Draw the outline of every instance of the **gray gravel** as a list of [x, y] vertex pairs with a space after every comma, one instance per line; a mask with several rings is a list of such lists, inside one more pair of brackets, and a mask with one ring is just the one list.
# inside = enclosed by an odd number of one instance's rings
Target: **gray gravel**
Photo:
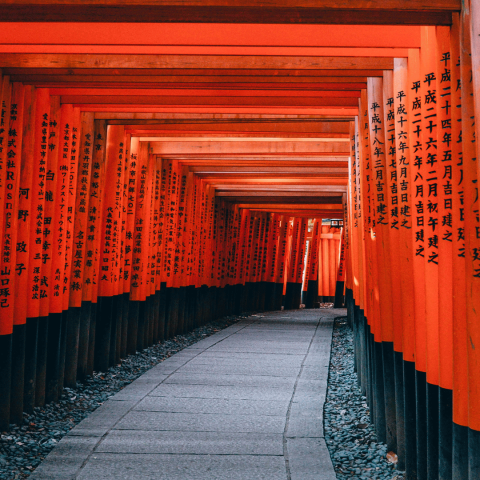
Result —
[[369, 410], [365, 399], [357, 385], [357, 378], [354, 367], [353, 334], [344, 317], [335, 320], [329, 375], [327, 395], [324, 410], [324, 425], [325, 437], [338, 480], [393, 480], [403, 480], [402, 472], [397, 471], [394, 464], [387, 461], [387, 446], [377, 440], [374, 428], [369, 419]]
[[113, 395], [151, 368], [177, 352], [235, 323], [245, 316], [230, 316], [210, 323], [184, 335], [179, 335], [167, 341], [155, 345], [122, 360], [120, 364], [111, 368], [106, 372], [96, 372], [83, 383], [77, 383], [77, 388], [73, 389], [66, 388], [59, 402], [51, 403], [42, 408], [36, 408], [32, 415], [24, 414], [23, 425], [11, 425], [10, 432], [0, 432], [0, 480], [26, 479], [55, 446], [72, 428]]

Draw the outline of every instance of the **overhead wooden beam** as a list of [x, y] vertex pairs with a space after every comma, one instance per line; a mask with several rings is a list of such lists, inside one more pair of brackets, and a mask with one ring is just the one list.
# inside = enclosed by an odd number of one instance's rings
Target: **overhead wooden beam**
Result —
[[232, 181], [228, 183], [213, 178], [209, 179], [204, 179], [206, 183], [215, 186], [218, 191], [234, 193], [235, 192], [243, 192], [247, 194], [251, 194], [257, 192], [264, 192], [268, 194], [271, 192], [284, 192], [294, 194], [302, 194], [309, 192], [327, 191], [329, 189], [334, 189], [338, 186], [346, 186], [346, 179], [324, 178], [318, 177], [315, 183], [307, 183], [303, 184], [297, 180], [297, 184], [276, 184], [272, 182], [266, 183], [260, 180], [247, 183], [241, 181], [243, 180]]
[[[259, 208], [267, 208], [271, 205], [285, 204], [291, 202], [299, 204], [298, 198], [287, 199], [283, 196], [253, 196], [251, 197], [238, 197], [237, 200], [232, 197], [221, 197], [226, 201], [232, 202], [237, 201], [238, 203], [245, 204], [247, 203], [255, 206]], [[326, 205], [324, 204], [335, 205], [337, 209], [341, 203], [342, 194], [340, 192], [337, 197], [330, 193], [330, 196], [324, 196], [308, 197], [308, 203], [307, 207], [311, 208], [312, 204], [319, 205]]]
[[104, 54], [155, 55], [234, 55], [275, 56], [279, 55], [292, 56], [316, 56], [320, 57], [327, 56], [350, 57], [356, 56], [361, 57], [378, 57], [407, 58], [409, 49], [403, 48], [376, 48], [370, 47], [366, 48], [352, 47], [299, 47], [255, 46], [193, 46], [187, 45], [183, 46], [145, 45], [72, 45], [67, 43], [50, 45], [40, 44], [29, 45], [8, 43], [4, 44], [0, 42], [0, 53], [27, 53], [64, 54], [95, 54], [100, 55]]
[[250, 88], [258, 85], [265, 89], [285, 88], [292, 89], [323, 89], [354, 90], [366, 88], [367, 76], [361, 76], [262, 76], [254, 75], [250, 76], [240, 75], [236, 76], [220, 75], [216, 76], [196, 75], [173, 76], [169, 75], [114, 75], [74, 74], [76, 75], [28, 73], [12, 74], [10, 80], [41, 86], [61, 86], [68, 85], [81, 86], [85, 84], [92, 86], [107, 86], [113, 88], [132, 88], [146, 86], [153, 83], [159, 88]]
[[319, 153], [307, 154], [303, 153], [299, 154], [291, 153], [277, 154], [273, 153], [258, 153], [252, 152], [244, 154], [232, 154], [226, 153], [216, 154], [199, 152], [191, 153], [168, 153], [168, 159], [176, 160], [186, 165], [217, 165], [221, 164], [236, 165], [282, 165], [288, 165], [292, 162], [298, 162], [299, 165], [310, 165], [314, 166], [320, 164], [317, 162], [322, 162], [326, 165], [327, 163], [333, 165], [346, 164], [347, 158], [342, 154], [331, 154]]
[[193, 136], [207, 137], [212, 139], [240, 138], [263, 137], [267, 139], [278, 138], [278, 139], [287, 138], [305, 138], [326, 140], [332, 138], [342, 139], [343, 138], [348, 138], [348, 134], [334, 133], [312, 133], [294, 132], [290, 133], [274, 132], [225, 132], [221, 133], [213, 132], [182, 132], [181, 130], [171, 131], [130, 130], [126, 131], [133, 137], [144, 137], [147, 135], [150, 137], [154, 137], [158, 141], [165, 137], [170, 137], [173, 135], [180, 138], [189, 138]]
[[213, 114], [205, 112], [190, 113], [172, 112], [153, 112], [149, 113], [141, 112], [96, 112], [94, 118], [108, 120], [110, 124], [118, 124], [139, 123], [137, 124], [177, 123], [181, 121], [185, 123], [204, 122], [211, 123], [213, 119], [215, 124], [229, 122], [237, 123], [246, 122], [280, 122], [284, 121], [313, 122], [319, 121], [338, 122], [348, 122], [353, 120], [353, 117], [340, 115], [336, 116], [325, 114], [313, 114], [309, 115], [301, 114], [273, 113], [268, 114], [256, 113], [236, 113], [229, 112]]
[[312, 69], [342, 70], [380, 69], [382, 70], [393, 69], [393, 59], [380, 57], [319, 57], [252, 56], [226, 55], [128, 55], [114, 54], [110, 55], [82, 54], [16, 54], [2, 53], [0, 57], [0, 68], [60, 68], [73, 69], [77, 68], [100, 69], [104, 68], [113, 69], [198, 69], [202, 68], [221, 69]]
[[141, 68], [111, 68], [107, 65], [101, 68], [94, 67], [90, 68], [83, 67], [73, 68], [57, 66], [54, 64], [50, 67], [14, 66], [8, 68], [4, 65], [4, 73], [12, 76], [17, 75], [61, 75], [68, 76], [103, 75], [114, 76], [123, 83], [124, 77], [140, 76], [144, 77], [151, 76], [157, 77], [164, 75], [170, 82], [182, 77], [186, 82], [189, 77], [195, 81], [201, 78], [232, 78], [236, 81], [240, 78], [244, 79], [249, 78], [254, 82], [256, 77], [269, 79], [270, 82], [276, 82], [291, 78], [295, 79], [309, 78], [340, 77], [366, 77], [383, 76], [383, 70], [377, 68], [361, 69], [334, 69], [320, 68], [304, 70], [300, 69], [283, 69], [275, 71], [263, 68], [211, 68], [207, 66], [198, 68]]
[[92, 45], [116, 47], [124, 47], [128, 38], [128, 46], [173, 46], [177, 47], [192, 46], [272, 47], [330, 47], [419, 48], [421, 43], [420, 28], [416, 26], [330, 25], [283, 25], [280, 29], [277, 25], [257, 24], [217, 24], [213, 29], [211, 24], [198, 23], [192, 24], [160, 24], [156, 23], [124, 24], [119, 28], [118, 24], [104, 23], [85, 23], [57, 22], [54, 28], [49, 23], [9, 23], [3, 20], [0, 24], [0, 44], [19, 45], [57, 45], [60, 37], [64, 45]]
[[272, 2], [267, 5], [247, 4], [233, 6], [226, 0], [212, 4], [200, 4], [196, 2], [164, 2], [157, 4], [142, 2], [123, 2], [118, 4], [93, 2], [78, 3], [70, 2], [43, 1], [43, 5], [32, 0], [0, 5], [0, 18], [13, 22], [100, 22], [144, 23], [146, 18], [150, 23], [217, 23], [278, 24], [355, 24], [378, 25], [451, 25], [451, 12], [460, 10], [459, 1], [424, 2], [413, 0], [406, 2], [399, 0], [372, 3], [368, 1], [352, 0], [335, 3], [334, 1], [308, 2], [308, 6], [292, 6], [292, 2]]
[[50, 88], [50, 95], [57, 96], [87, 96], [91, 97], [100, 96], [104, 96], [107, 91], [109, 96], [148, 97], [183, 97], [190, 96], [209, 97], [213, 96], [250, 97], [257, 97], [261, 96], [272, 97], [292, 96], [297, 97], [329, 97], [360, 98], [360, 90], [336, 90], [334, 85], [332, 89], [318, 89], [310, 88], [306, 90], [302, 88], [298, 89], [283, 88], [267, 89], [250, 87], [239, 89], [231, 87], [225, 89], [205, 88], [198, 89], [193, 86], [186, 88], [128, 88], [122, 87], [118, 88], [92, 87], [87, 86], [77, 87], [67, 86]]
[[146, 113], [200, 113], [223, 114], [227, 113], [246, 114], [273, 114], [280, 112], [287, 114], [312, 115], [325, 115], [330, 116], [337, 115], [344, 118], [358, 115], [358, 107], [338, 106], [305, 106], [241, 106], [237, 105], [223, 106], [193, 105], [177, 106], [142, 104], [138, 104], [134, 105], [126, 104], [119, 105], [115, 104], [73, 104], [84, 112], [121, 113], [127, 112], [139, 114]]
[[287, 166], [271, 166], [266, 165], [258, 166], [232, 166], [228, 165], [214, 166], [194, 166], [190, 167], [190, 171], [199, 174], [211, 175], [212, 174], [219, 174], [223, 176], [227, 174], [257, 175], [266, 174], [288, 174], [290, 179], [291, 177], [298, 178], [304, 175], [340, 174], [348, 173], [348, 165], [341, 167], [308, 167], [298, 166], [293, 162]]
[[164, 155], [175, 154], [189, 153], [193, 154], [197, 153], [222, 155], [227, 154], [231, 155], [236, 153], [241, 154], [249, 153], [258, 155], [262, 153], [271, 154], [276, 153], [282, 155], [286, 153], [294, 154], [298, 156], [302, 154], [314, 154], [318, 156], [322, 153], [328, 155], [332, 154], [349, 156], [349, 142], [292, 142], [288, 141], [278, 142], [252, 142], [248, 141], [236, 142], [226, 142], [222, 141], [212, 142], [195, 142], [183, 141], [181, 142], [156, 142], [151, 144], [151, 153]]
[[[148, 120], [140, 120], [133, 123], [128, 123], [128, 121], [123, 121], [125, 128], [133, 133], [144, 132], [166, 133], [170, 132], [195, 133], [200, 132], [205, 133], [209, 132], [214, 133], [248, 133], [252, 134], [259, 133], [275, 133], [279, 134], [290, 133], [333, 134], [348, 134], [349, 122], [317, 121], [318, 122], [304, 121], [249, 121], [236, 122], [232, 120], [227, 122], [186, 121], [170, 122], [154, 121], [154, 123]], [[113, 121], [108, 124], [121, 124], [122, 121]]]

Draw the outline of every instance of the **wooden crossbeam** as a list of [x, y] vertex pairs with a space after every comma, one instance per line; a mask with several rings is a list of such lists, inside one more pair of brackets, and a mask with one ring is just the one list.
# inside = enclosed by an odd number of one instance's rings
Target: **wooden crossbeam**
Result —
[[54, 27], [47, 23], [18, 22], [10, 23], [4, 19], [0, 24], [0, 44], [18, 46], [22, 45], [26, 46], [41, 45], [45, 47], [63, 45], [124, 47], [128, 41], [128, 46], [164, 46], [187, 47], [191, 46], [212, 47], [277, 47], [288, 48], [292, 47], [381, 48], [420, 48], [420, 28], [415, 26], [329, 25], [282, 25], [281, 29], [277, 25], [235, 24], [218, 24], [214, 28], [209, 24], [198, 23], [194, 24], [166, 24], [150, 23], [117, 25], [109, 23], [85, 23], [57, 22]]
[[105, 55], [83, 54], [15, 54], [2, 53], [0, 57], [0, 67], [13, 68], [56, 68], [73, 69], [77, 68], [88, 69], [151, 69], [157, 70], [162, 69], [287, 69], [317, 70], [321, 69], [332, 70], [346, 69], [351, 70], [374, 69], [380, 70], [393, 69], [393, 58], [371, 57], [305, 57], [217, 55], [123, 55], [119, 54]]
[[314, 154], [318, 155], [322, 153], [329, 155], [334, 154], [343, 154], [348, 157], [350, 153], [348, 142], [292, 142], [288, 141], [278, 142], [251, 142], [247, 141], [237, 142], [226, 142], [222, 141], [212, 142], [201, 142], [183, 141], [181, 142], [156, 142], [151, 144], [151, 153], [168, 155], [169, 154], [195, 153], [212, 154], [227, 154], [231, 155], [236, 153], [241, 154], [250, 153], [254, 154], [267, 153], [275, 153], [279, 154], [292, 153], [296, 155], [307, 154]]
[[207, 136], [213, 140], [218, 139], [232, 138], [235, 137], [240, 138], [263, 137], [272, 139], [276, 137], [279, 139], [286, 138], [302, 138], [321, 139], [326, 140], [332, 138], [340, 139], [349, 137], [347, 134], [325, 133], [319, 134], [296, 132], [291, 133], [271, 132], [264, 133], [254, 132], [243, 132], [239, 133], [227, 132], [222, 133], [210, 132], [198, 132], [184, 133], [181, 129], [174, 132], [168, 131], [161, 132], [157, 131], [132, 131], [128, 130], [127, 133], [134, 137], [144, 137], [147, 135], [150, 137], [155, 137], [156, 140], [160, 140], [164, 137], [170, 137], [173, 133], [176, 137], [183, 138], [188, 138], [192, 136]]
[[190, 171], [199, 174], [221, 174], [223, 179], [225, 175], [233, 172], [237, 174], [240, 173], [243, 175], [254, 175], [271, 174], [275, 175], [280, 174], [288, 174], [290, 178], [297, 178], [303, 175], [314, 175], [348, 173], [348, 166], [340, 167], [302, 167], [293, 163], [286, 166], [232, 166], [228, 165], [214, 166], [194, 166], [190, 167]]
[[305, 97], [331, 97], [360, 98], [360, 90], [342, 90], [338, 91], [333, 88], [328, 90], [322, 89], [293, 89], [288, 88], [266, 89], [249, 87], [244, 89], [236, 89], [231, 87], [226, 89], [210, 89], [205, 88], [199, 89], [191, 87], [183, 89], [173, 88], [110, 88], [76, 87], [66, 86], [64, 87], [50, 88], [50, 94], [56, 96], [87, 96], [91, 97], [100, 96], [104, 96], [107, 91], [109, 96], [118, 96], [139, 97], [143, 96], [154, 97], [184, 97], [188, 96], [207, 97], [229, 96], [234, 97], [280, 97], [284, 96]]
[[[436, 2], [424, 2], [417, 0], [406, 2], [399, 0], [372, 3], [366, 0], [353, 0], [338, 2], [332, 0], [317, 2], [271, 2], [262, 5], [251, 2], [233, 5], [227, 0], [213, 3], [185, 2], [168, 2], [156, 3], [131, 1], [119, 3], [61, 1], [39, 2], [30, 0], [12, 3], [6, 2], [0, 5], [0, 18], [13, 22], [103, 22], [144, 23], [146, 18], [150, 22], [173, 23], [206, 23], [289, 24], [329, 24], [404, 25], [449, 25], [451, 21], [451, 12], [460, 10], [459, 0]], [[307, 3], [307, 6], [299, 6], [298, 3]]]

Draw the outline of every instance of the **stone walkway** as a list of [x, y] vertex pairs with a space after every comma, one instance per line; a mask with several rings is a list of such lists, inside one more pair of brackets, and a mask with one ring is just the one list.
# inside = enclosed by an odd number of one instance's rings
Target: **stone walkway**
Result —
[[245, 319], [181, 351], [155, 367], [114, 396], [71, 431], [40, 465], [31, 478], [35, 480], [150, 480], [260, 480], [332, 480], [336, 478], [325, 442], [323, 430], [323, 405], [326, 392], [333, 322], [334, 316], [345, 316], [345, 309], [316, 309], [265, 313]]

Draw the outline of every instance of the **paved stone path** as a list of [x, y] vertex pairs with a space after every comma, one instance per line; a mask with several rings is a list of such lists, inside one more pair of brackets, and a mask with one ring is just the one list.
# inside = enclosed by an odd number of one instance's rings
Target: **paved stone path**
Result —
[[333, 322], [333, 317], [346, 315], [345, 310], [319, 309], [264, 313], [247, 318], [183, 350], [153, 368], [110, 399], [72, 430], [37, 469], [31, 478], [35, 480], [151, 480], [332, 480], [336, 478], [325, 442], [323, 430], [323, 407], [326, 391]]

